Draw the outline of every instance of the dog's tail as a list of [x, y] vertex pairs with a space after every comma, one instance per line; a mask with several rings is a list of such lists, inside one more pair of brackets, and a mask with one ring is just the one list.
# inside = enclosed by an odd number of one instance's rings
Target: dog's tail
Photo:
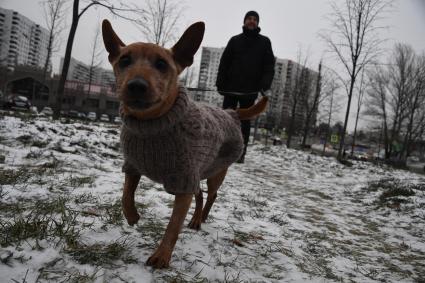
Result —
[[258, 103], [254, 105], [249, 108], [240, 108], [236, 110], [240, 120], [248, 120], [253, 119], [260, 115], [263, 111], [264, 112], [267, 106], [268, 102], [268, 98], [267, 96], [263, 96]]

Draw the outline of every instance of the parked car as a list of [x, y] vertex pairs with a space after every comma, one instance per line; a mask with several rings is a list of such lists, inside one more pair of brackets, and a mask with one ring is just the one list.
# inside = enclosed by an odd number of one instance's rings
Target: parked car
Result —
[[365, 152], [357, 151], [355, 151], [353, 155], [355, 159], [363, 161], [367, 161], [369, 159], [369, 155]]
[[74, 110], [69, 110], [67, 116], [71, 118], [79, 118], [78, 115], [78, 111]]
[[120, 116], [116, 116], [114, 119], [114, 123], [120, 123], [118, 124], [122, 123], [122, 120]]
[[87, 119], [92, 120], [90, 121], [95, 121], [96, 119], [96, 113], [94, 112], [89, 112], [87, 115]]
[[107, 122], [111, 121], [109, 120], [109, 116], [106, 114], [102, 114], [100, 117], [100, 121]]
[[51, 116], [53, 115], [53, 111], [51, 107], [44, 107], [40, 113], [47, 116]]
[[31, 106], [31, 104], [27, 97], [23, 96], [9, 96], [5, 104], [5, 108], [14, 109], [29, 110]]
[[416, 163], [420, 162], [420, 158], [416, 156], [409, 156], [407, 159], [407, 163]]
[[81, 112], [78, 112], [78, 118], [82, 119], [86, 119], [87, 118], [85, 113]]
[[31, 113], [37, 115], [38, 114], [38, 110], [36, 106], [31, 106], [29, 110]]

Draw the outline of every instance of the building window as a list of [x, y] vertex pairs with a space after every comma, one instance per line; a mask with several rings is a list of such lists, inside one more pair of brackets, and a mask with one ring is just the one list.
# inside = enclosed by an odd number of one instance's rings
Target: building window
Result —
[[74, 105], [75, 103], [75, 97], [73, 96], [65, 96], [62, 100], [63, 103], [65, 104]]
[[86, 105], [91, 108], [99, 108], [99, 100], [97, 99], [90, 98], [86, 100]]
[[118, 110], [119, 106], [119, 102], [115, 101], [106, 101], [106, 109], [111, 110]]

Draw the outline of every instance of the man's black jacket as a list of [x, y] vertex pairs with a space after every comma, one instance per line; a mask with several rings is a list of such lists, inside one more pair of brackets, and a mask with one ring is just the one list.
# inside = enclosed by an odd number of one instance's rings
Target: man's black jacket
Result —
[[231, 38], [226, 47], [221, 58], [217, 78], [216, 84], [218, 91], [227, 92], [257, 92], [261, 90], [266, 90], [270, 89], [274, 74], [274, 68], [275, 60], [270, 41], [267, 37], [259, 34], [260, 28], [253, 30], [248, 30], [244, 28], [244, 32]]

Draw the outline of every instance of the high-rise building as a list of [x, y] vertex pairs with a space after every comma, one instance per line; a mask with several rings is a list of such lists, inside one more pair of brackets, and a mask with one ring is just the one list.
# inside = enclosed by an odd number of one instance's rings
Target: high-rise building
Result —
[[[317, 81], [319, 78], [319, 73], [291, 60], [287, 60], [286, 65], [287, 63], [286, 70], [284, 84], [282, 96], [282, 107], [280, 120], [277, 126], [281, 128], [287, 128], [292, 122], [292, 113], [294, 109], [294, 130], [297, 132], [302, 130], [305, 122], [307, 113], [306, 106], [307, 103], [310, 109], [317, 90]], [[316, 120], [317, 110], [316, 108], [310, 121], [311, 124], [314, 124]]]
[[195, 96], [195, 100], [207, 103], [213, 105], [221, 107], [222, 106], [223, 98], [216, 90], [216, 86], [215, 85], [217, 77], [218, 69], [220, 61], [224, 48], [203, 47], [201, 56], [199, 76], [198, 83], [198, 90]]
[[[67, 76], [67, 80], [74, 81], [89, 83], [90, 77], [90, 66], [84, 63], [73, 58], [71, 58]], [[99, 67], [94, 67], [92, 71], [92, 75], [91, 82], [92, 84], [103, 85], [115, 85], [115, 77], [113, 71], [108, 69], [104, 69]], [[62, 70], [63, 64], [63, 58], [61, 58], [60, 66], [60, 70]]]
[[[14, 70], [16, 65], [26, 65], [34, 67], [44, 67], [47, 56], [47, 51], [49, 35], [48, 31], [44, 28], [15, 11], [6, 9], [0, 8], [0, 65], [5, 66], [10, 70]], [[50, 61], [48, 66], [51, 67]]]

